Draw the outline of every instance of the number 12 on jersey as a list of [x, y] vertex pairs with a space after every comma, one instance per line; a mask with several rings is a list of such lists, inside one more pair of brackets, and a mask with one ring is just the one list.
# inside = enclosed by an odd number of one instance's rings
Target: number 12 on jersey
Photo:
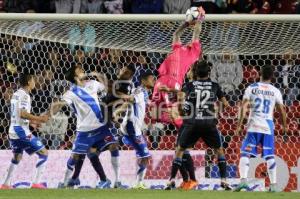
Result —
[[201, 109], [207, 109], [208, 107], [208, 105], [206, 104], [210, 97], [210, 91], [206, 90], [196, 90], [196, 107], [198, 110]]

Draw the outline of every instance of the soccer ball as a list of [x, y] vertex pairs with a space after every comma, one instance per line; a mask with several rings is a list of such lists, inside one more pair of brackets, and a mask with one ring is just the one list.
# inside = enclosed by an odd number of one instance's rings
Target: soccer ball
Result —
[[198, 8], [196, 7], [191, 7], [191, 8], [187, 10], [186, 15], [186, 21], [189, 22], [197, 20], [197, 18], [198, 18], [200, 14]]

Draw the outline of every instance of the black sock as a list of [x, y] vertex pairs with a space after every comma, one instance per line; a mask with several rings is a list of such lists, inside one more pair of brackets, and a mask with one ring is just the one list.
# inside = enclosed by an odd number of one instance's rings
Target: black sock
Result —
[[171, 174], [170, 180], [173, 179], [175, 179], [176, 176], [178, 171], [182, 165], [182, 160], [181, 158], [177, 158], [173, 161], [172, 165]]
[[80, 153], [79, 158], [76, 164], [75, 165], [74, 173], [73, 174], [72, 179], [74, 180], [78, 178], [80, 174], [82, 167], [86, 156], [85, 154], [81, 154]]
[[195, 172], [194, 163], [192, 158], [190, 154], [189, 153], [185, 153], [183, 156], [183, 158], [184, 166], [187, 171], [189, 175], [190, 180], [196, 181]]
[[106, 181], [107, 179], [101, 163], [100, 162], [99, 158], [97, 154], [89, 154], [89, 158], [94, 169], [97, 173], [99, 176], [101, 181]]
[[182, 165], [179, 169], [184, 182], [187, 182], [189, 179], [188, 173], [184, 165], [182, 163]]
[[220, 177], [224, 179], [226, 178], [227, 174], [227, 167], [226, 160], [224, 156], [220, 156], [218, 159], [218, 165], [220, 173]]

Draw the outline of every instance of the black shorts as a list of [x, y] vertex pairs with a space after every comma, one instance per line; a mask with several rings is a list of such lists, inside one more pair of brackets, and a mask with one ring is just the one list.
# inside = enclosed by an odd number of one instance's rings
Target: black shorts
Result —
[[193, 147], [200, 138], [205, 142], [208, 147], [213, 148], [218, 148], [222, 147], [222, 139], [221, 135], [216, 126], [217, 125], [190, 123], [184, 123], [180, 129], [180, 130], [177, 141], [177, 145], [181, 147], [186, 149], [187, 148]]
[[[184, 128], [183, 124], [178, 131], [178, 133], [176, 143], [176, 147], [179, 146], [180, 142], [180, 141], [182, 138], [181, 137], [183, 133], [182, 134], [183, 130], [183, 126]], [[186, 149], [189, 148], [193, 148], [194, 146], [194, 144], [189, 145], [191, 146], [186, 147]]]

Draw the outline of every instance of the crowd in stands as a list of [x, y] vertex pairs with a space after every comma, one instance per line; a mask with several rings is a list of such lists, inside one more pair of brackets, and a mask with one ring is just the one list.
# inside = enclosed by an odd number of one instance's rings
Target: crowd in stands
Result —
[[117, 14], [128, 13], [141, 14], [150, 13], [157, 14], [161, 13], [170, 14], [176, 14], [185, 13], [188, 8], [192, 6], [203, 6], [207, 13], [241, 13], [264, 14], [276, 13], [285, 14], [300, 14], [300, 0], [42, 0], [0, 0], [0, 12], [35, 13], [102, 13]]

